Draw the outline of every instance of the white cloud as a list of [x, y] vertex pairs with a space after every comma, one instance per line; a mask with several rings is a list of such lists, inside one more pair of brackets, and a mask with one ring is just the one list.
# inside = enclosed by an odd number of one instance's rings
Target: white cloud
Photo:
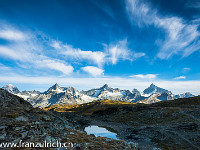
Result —
[[47, 66], [47, 68], [59, 71], [66, 75], [69, 75], [73, 73], [74, 68], [70, 65], [65, 64], [61, 62], [58, 61], [60, 60], [53, 60], [48, 58], [46, 59], [37, 60], [35, 63], [38, 64], [36, 65], [42, 68], [46, 68]]
[[192, 68], [183, 68], [182, 72], [184, 73], [188, 73], [191, 69]]
[[11, 68], [4, 65], [0, 63], [0, 71], [7, 71], [5, 72], [10, 71], [11, 71]]
[[60, 49], [61, 47], [60, 42], [56, 41], [53, 41], [51, 45], [49, 45], [56, 49]]
[[[12, 45], [11, 48], [9, 48], [5, 46], [0, 46], [0, 56], [7, 57], [11, 59], [19, 61], [24, 63], [24, 66], [27, 62], [27, 65], [32, 65], [32, 67], [37, 68], [41, 68], [45, 69], [49, 68], [50, 69], [59, 71], [66, 75], [68, 75], [72, 73], [73, 72], [73, 68], [71, 65], [67, 65], [64, 63], [58, 60], [51, 58], [48, 57], [43, 55], [40, 55], [31, 51], [29, 51], [25, 49], [18, 49], [17, 45]], [[22, 47], [24, 46], [22, 45], [21, 45]]]
[[135, 53], [133, 54], [133, 58], [137, 59], [138, 58], [142, 57], [146, 55], [146, 54], [141, 52], [139, 53]]
[[139, 53], [132, 51], [129, 49], [128, 49], [127, 45], [127, 41], [126, 39], [124, 40], [118, 41], [118, 42], [113, 44], [112, 42], [109, 46], [105, 45], [106, 52], [108, 53], [108, 59], [112, 64], [116, 64], [119, 60], [125, 60], [134, 61], [134, 60], [139, 58], [145, 56], [145, 53], [141, 53], [141, 52]]
[[73, 46], [69, 45], [65, 44], [67, 45], [63, 45], [63, 49], [61, 53], [68, 57], [69, 58], [73, 58], [77, 60], [87, 60], [99, 66], [100, 67], [102, 67], [105, 62], [105, 60], [106, 54], [104, 52], [98, 51], [84, 51], [78, 48], [77, 49], [72, 47]]
[[[145, 56], [145, 53], [139, 52], [139, 53], [132, 51], [127, 48], [127, 41], [126, 39], [114, 43], [110, 43], [109, 45], [104, 44], [105, 48], [101, 51], [85, 51], [78, 48], [74, 48], [73, 46], [66, 44], [61, 44], [61, 42], [57, 42], [52, 45], [50, 45], [56, 49], [61, 48], [60, 53], [64, 55], [68, 58], [70, 59], [74, 59], [80, 61], [88, 61], [88, 63], [93, 63], [91, 64], [96, 65], [101, 68], [102, 68], [105, 63], [108, 63], [117, 64], [118, 61], [123, 60], [127, 60], [132, 61], [144, 56]], [[59, 47], [58, 45], [59, 43]]]
[[18, 52], [11, 49], [5, 46], [0, 46], [0, 55], [6, 57], [13, 59], [18, 60], [22, 59], [22, 54], [21, 56]]
[[[43, 72], [48, 70], [49, 69], [58, 71], [66, 75], [70, 75], [73, 71], [73, 67], [65, 62], [58, 59], [52, 58], [45, 55], [45, 50], [43, 44], [48, 41], [41, 41], [37, 39], [35, 35], [30, 32], [24, 32], [24, 33], [15, 29], [13, 28], [15, 27], [10, 27], [10, 30], [9, 30], [8, 25], [3, 25], [6, 26], [7, 30], [10, 31], [15, 31], [15, 33], [20, 33], [19, 35], [17, 34], [10, 34], [10, 36], [5, 37], [13, 40], [17, 40], [3, 46], [0, 46], [0, 57], [4, 57], [10, 59], [15, 60], [17, 65], [19, 62], [23, 63], [23, 66], [27, 66], [36, 69], [42, 69]], [[22, 41], [22, 36], [18, 36], [20, 35], [29, 35], [29, 38], [25, 39], [25, 37]], [[11, 35], [15, 36], [18, 39], [14, 39]], [[5, 32], [8, 33], [13, 33], [11, 32]]]
[[174, 55], [183, 55], [181, 56], [186, 57], [188, 56], [194, 52], [200, 49], [200, 40], [199, 42], [200, 34], [198, 28], [199, 24], [192, 24], [192, 22], [189, 24], [181, 18], [176, 16], [163, 16], [159, 13], [157, 9], [151, 7], [151, 5], [146, 3], [142, 0], [141, 1], [137, 0], [127, 0], [126, 3], [127, 12], [128, 12], [130, 18], [133, 23], [137, 23], [139, 27], [143, 27], [145, 25], [153, 25], [156, 27], [164, 30], [166, 34], [165, 40], [160, 45], [160, 50], [157, 55], [158, 58], [163, 59], [168, 59]]
[[106, 48], [108, 52], [110, 57], [109, 58], [112, 64], [115, 64], [120, 60], [118, 59], [129, 60], [133, 59], [131, 57], [130, 51], [127, 47], [127, 40], [123, 40], [121, 41], [120, 41], [115, 44], [111, 44], [107, 46], [106, 47]]
[[182, 79], [186, 79], [186, 76], [180, 76], [178, 77], [173, 78], [177, 80]]
[[85, 66], [87, 67], [82, 67], [82, 70], [90, 74], [95, 77], [100, 76], [102, 76], [104, 74], [104, 70], [103, 69], [92, 66]]
[[21, 32], [17, 30], [7, 29], [0, 29], [0, 37], [1, 39], [10, 40], [18, 41], [21, 40], [25, 40], [26, 39], [26, 35]]
[[138, 74], [136, 75], [132, 75], [128, 77], [143, 79], [153, 79], [157, 78], [157, 74], [145, 74], [147, 75], [142, 74]]

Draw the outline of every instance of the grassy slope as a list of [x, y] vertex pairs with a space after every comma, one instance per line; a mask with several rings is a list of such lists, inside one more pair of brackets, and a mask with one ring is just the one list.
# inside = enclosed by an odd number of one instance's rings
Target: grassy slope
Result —
[[128, 125], [131, 129], [125, 134], [129, 134], [129, 137], [134, 138], [147, 138], [156, 143], [163, 149], [198, 149], [200, 142], [200, 127], [200, 96], [196, 97], [179, 99], [171, 101], [164, 101], [148, 105], [144, 104], [137, 104], [124, 102], [120, 101], [104, 100], [98, 101], [94, 101], [90, 103], [78, 105], [54, 105], [44, 109], [46, 110], [59, 111], [63, 112], [67, 112], [71, 111], [83, 115], [90, 116], [92, 119], [105, 121]]
[[93, 112], [101, 110], [104, 110], [111, 107], [125, 107], [123, 106], [134, 107], [135, 105], [135, 103], [121, 101], [111, 100], [104, 100], [96, 101], [96, 100], [94, 101], [89, 103], [81, 104], [70, 105], [66, 104], [58, 105], [52, 105], [48, 107], [44, 108], [43, 109], [47, 111], [51, 111], [64, 112], [74, 112], [85, 115], [91, 115]]

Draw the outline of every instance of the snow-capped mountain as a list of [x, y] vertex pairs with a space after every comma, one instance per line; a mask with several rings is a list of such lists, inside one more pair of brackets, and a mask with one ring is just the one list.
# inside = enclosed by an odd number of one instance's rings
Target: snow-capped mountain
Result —
[[141, 103], [150, 104], [155, 103], [161, 101], [170, 100], [174, 100], [174, 95], [170, 93], [166, 92], [161, 93], [163, 94], [158, 93], [154, 93], [152, 94], [148, 97], [143, 100], [137, 102], [137, 103]]
[[30, 98], [31, 97], [33, 97], [38, 95], [41, 93], [38, 91], [33, 90], [35, 91], [24, 91], [20, 92], [18, 89], [18, 88], [11, 84], [9, 84], [4, 86], [1, 88], [9, 92], [10, 93], [14, 94], [20, 97], [21, 97], [26, 100]]
[[128, 90], [121, 90], [118, 88], [113, 88], [109, 87], [106, 83], [105, 85], [99, 88], [93, 89], [86, 91], [81, 91], [82, 94], [87, 95], [94, 98], [95, 99], [99, 100], [100, 99], [109, 99], [116, 100], [131, 101], [135, 101], [139, 94], [137, 93], [132, 93]]
[[41, 92], [37, 91], [33, 90], [35, 91], [23, 91], [16, 94], [14, 95], [16, 95], [23, 98], [23, 99], [27, 100], [32, 97], [38, 96], [40, 93]]
[[141, 95], [145, 97], [146, 97], [146, 98], [140, 101], [138, 101], [138, 103], [142, 103], [149, 104], [161, 101], [170, 100], [174, 100], [174, 96], [171, 91], [169, 91], [165, 89], [161, 88], [157, 86], [152, 83], [149, 87], [145, 89]]
[[42, 93], [37, 96], [29, 98], [28, 101], [35, 107], [46, 107], [55, 104], [78, 104], [87, 103], [93, 101], [94, 99], [89, 96], [81, 94], [79, 91], [72, 87], [67, 87], [69, 88], [63, 87], [61, 87], [57, 84], [55, 84], [46, 91]]
[[154, 93], [162, 94], [164, 92], [168, 92], [166, 93], [172, 94], [172, 92], [165, 89], [161, 88], [157, 86], [152, 83], [150, 86], [143, 91], [143, 95], [147, 97], [148, 97]]
[[63, 87], [60, 87], [57, 83], [51, 87], [46, 91], [42, 94], [58, 93], [62, 93], [65, 92], [67, 88]]
[[174, 99], [182, 98], [187, 98], [196, 96], [190, 93], [191, 92], [188, 92], [181, 94], [173, 96], [176, 98]]
[[137, 102], [137, 103], [141, 103], [148, 104], [155, 103], [160, 101], [162, 101], [158, 99], [158, 96], [161, 95], [157, 93], [153, 93], [153, 94], [146, 98]]
[[10, 84], [3, 87], [3, 89], [4, 89], [18, 96], [23, 98], [29, 102], [35, 107], [46, 107], [55, 104], [79, 104], [86, 103], [90, 102], [94, 100], [107, 99], [125, 101], [141, 103], [149, 104], [161, 101], [167, 100], [171, 100], [179, 98], [186, 98], [195, 96], [188, 92], [183, 94], [177, 95], [172, 94], [172, 92], [154, 85], [153, 83], [141, 93], [136, 89], [133, 89], [132, 92], [128, 90], [122, 90], [118, 88], [112, 88], [110, 87], [106, 84], [103, 86], [99, 88], [95, 88], [87, 91], [82, 91], [80, 92], [74, 88], [69, 86], [70, 87], [60, 87], [57, 83], [51, 87], [46, 91], [42, 93], [38, 91], [24, 91], [20, 92], [16, 87]]
[[3, 89], [9, 92], [9, 93], [16, 94], [20, 92], [17, 87], [16, 87], [11, 84], [9, 84], [2, 87], [2, 89]]

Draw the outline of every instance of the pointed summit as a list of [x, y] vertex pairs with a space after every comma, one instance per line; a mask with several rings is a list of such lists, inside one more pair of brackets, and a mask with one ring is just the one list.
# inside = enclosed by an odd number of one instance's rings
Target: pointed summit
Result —
[[161, 88], [157, 86], [152, 83], [152, 84], [142, 92], [145, 94], [150, 95], [154, 93], [156, 93], [163, 94], [161, 93], [166, 92], [170, 94], [171, 94], [171, 91], [169, 91], [165, 89]]
[[109, 88], [108, 84], [106, 84], [102, 86], [101, 89], [108, 89]]
[[3, 89], [9, 92], [9, 93], [16, 94], [20, 92], [17, 87], [16, 87], [11, 84], [9, 84], [2, 87], [2, 89]]
[[153, 83], [149, 86], [152, 87], [156, 87]]
[[51, 90], [56, 90], [60, 88], [60, 87], [56, 82], [56, 84], [49, 88], [48, 91]]

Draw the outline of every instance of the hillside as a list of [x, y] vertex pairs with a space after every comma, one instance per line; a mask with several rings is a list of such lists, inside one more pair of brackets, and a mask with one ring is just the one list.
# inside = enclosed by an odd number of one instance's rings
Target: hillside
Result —
[[99, 110], [99, 111], [102, 110], [104, 111], [105, 110], [108, 108], [115, 107], [123, 107], [125, 106], [130, 107], [134, 107], [135, 105], [135, 103], [121, 101], [111, 100], [96, 100], [89, 103], [81, 104], [69, 105], [65, 104], [59, 105], [52, 105], [48, 107], [42, 109], [48, 111], [66, 112], [73, 112], [84, 115], [90, 115], [95, 112]]
[[120, 138], [129, 141], [135, 141], [139, 143], [140, 147], [147, 144], [157, 146], [163, 149], [200, 149], [200, 137], [200, 96], [190, 98], [185, 98], [169, 101], [165, 101], [152, 104], [136, 104], [124, 102], [107, 100], [102, 100], [80, 105], [71, 106], [61, 105], [54, 105], [47, 108], [44, 110], [67, 112], [73, 112], [83, 116], [91, 121], [90, 125], [94, 125], [103, 126], [109, 128], [117, 132]]
[[[130, 145], [124, 141], [114, 140], [106, 138], [100, 137], [96, 137], [92, 135], [87, 135], [86, 131], [83, 131], [79, 124], [75, 122], [67, 115], [63, 115], [60, 113], [52, 112], [48, 112], [38, 108], [33, 108], [33, 106], [21, 98], [6, 91], [0, 88], [0, 146], [3, 147], [2, 143], [10, 142], [15, 143], [19, 146], [19, 142], [25, 142], [44, 143], [45, 141], [49, 142], [55, 142], [59, 141], [62, 143], [67, 143], [68, 149], [73, 143], [73, 147], [69, 149], [79, 149], [83, 150], [88, 149], [128, 149], [126, 150], [132, 149]], [[21, 149], [26, 149], [28, 148], [23, 147], [18, 148]], [[8, 145], [8, 149], [12, 149]], [[27, 149], [35, 149], [33, 147]]]

